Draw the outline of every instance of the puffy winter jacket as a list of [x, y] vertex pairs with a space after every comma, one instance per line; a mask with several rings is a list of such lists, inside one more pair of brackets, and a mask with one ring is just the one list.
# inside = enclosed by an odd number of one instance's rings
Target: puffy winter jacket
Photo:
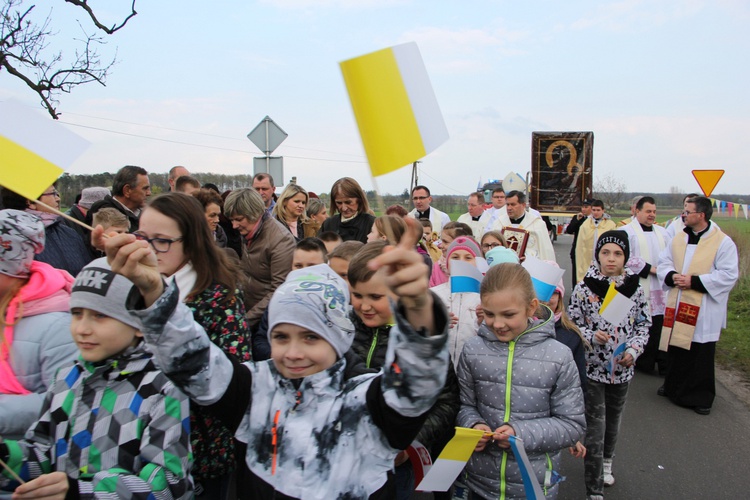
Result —
[[20, 383], [32, 393], [23, 395], [0, 394], [0, 435], [7, 439], [20, 439], [39, 416], [46, 391], [50, 386], [58, 369], [66, 365], [71, 365], [78, 355], [78, 350], [71, 336], [70, 329], [70, 313], [52, 312], [20, 319], [15, 326], [14, 339], [8, 359]]
[[[625, 274], [614, 278], [608, 278], [603, 276], [596, 265], [592, 265], [586, 275], [585, 279], [577, 284], [572, 293], [568, 313], [572, 321], [576, 323], [585, 339], [592, 345], [592, 350], [586, 352], [586, 369], [588, 378], [600, 383], [625, 383], [630, 381], [634, 374], [634, 366], [626, 367], [618, 364], [614, 365], [614, 380], [611, 371], [611, 364], [614, 351], [624, 341], [626, 350], [636, 360], [643, 351], [648, 339], [652, 321], [649, 307], [643, 288], [630, 270], [626, 268]], [[625, 281], [631, 281], [636, 284], [635, 292], [625, 292], [634, 303], [628, 316], [620, 325], [613, 325], [600, 316], [599, 312], [609, 281], [614, 281], [618, 290], [626, 285]], [[599, 329], [610, 334], [610, 340], [604, 345], [594, 342], [594, 335]], [[605, 283], [598, 286], [602, 289], [599, 296], [592, 289], [592, 284]]]
[[[455, 420], [459, 409], [459, 393], [458, 382], [452, 362], [448, 368], [445, 384], [436, 402], [429, 411], [426, 419], [415, 439], [427, 447], [435, 460], [445, 445], [454, 435]], [[366, 368], [380, 370], [385, 364], [391, 325], [375, 328], [367, 327], [353, 311], [350, 316], [355, 328], [355, 337], [351, 349], [360, 359], [364, 360]]]
[[[480, 327], [478, 336], [466, 342], [457, 367], [461, 393], [461, 407], [458, 418], [458, 425], [467, 428], [483, 422], [494, 430], [507, 423], [514, 429], [516, 436], [522, 440], [527, 454], [539, 482], [544, 488], [546, 470], [559, 467], [560, 450], [582, 439], [585, 433], [585, 410], [578, 372], [569, 348], [555, 340], [554, 318], [545, 306], [542, 318], [534, 319], [528, 329], [511, 342], [501, 342], [485, 324]], [[504, 492], [504, 498], [526, 498], [523, 484], [516, 458], [510, 450], [504, 450], [489, 442], [483, 451], [473, 453], [465, 469], [465, 479], [470, 489], [482, 498], [497, 499]], [[547, 499], [556, 497], [557, 485], [547, 485], [546, 490]]]
[[[397, 324], [391, 331], [384, 372], [346, 378], [347, 358], [342, 358], [325, 370], [294, 381], [281, 376], [272, 361], [239, 363], [211, 343], [201, 328], [181, 311], [173, 283], [149, 309], [133, 311], [143, 320], [144, 336], [164, 372], [190, 395], [192, 401], [207, 406], [231, 427], [237, 427], [236, 438], [247, 443], [246, 463], [250, 470], [252, 498], [261, 500], [298, 498], [308, 500], [391, 498], [388, 477], [398, 451], [406, 448], [414, 438], [444, 384], [449, 361], [445, 333], [447, 318], [444, 308], [436, 302], [433, 311], [439, 335], [425, 337], [412, 329], [399, 312], [395, 313]], [[167, 320], [174, 328], [163, 329]]]
[[[155, 367], [142, 343], [117, 356], [97, 364], [78, 360], [72, 367], [59, 371], [45, 399], [40, 419], [28, 431], [25, 439], [17, 442], [8, 441], [9, 463], [20, 477], [26, 481], [53, 471], [65, 472], [69, 479], [68, 498], [171, 499], [193, 499], [193, 484], [189, 473], [191, 462], [189, 443], [188, 398]], [[12, 482], [0, 474], [0, 486], [7, 487]]]

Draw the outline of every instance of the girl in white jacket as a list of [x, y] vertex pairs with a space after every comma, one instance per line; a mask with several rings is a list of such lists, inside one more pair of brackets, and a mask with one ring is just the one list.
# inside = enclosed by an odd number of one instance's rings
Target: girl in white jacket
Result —
[[[441, 300], [448, 309], [451, 321], [448, 336], [449, 351], [455, 367], [465, 342], [476, 335], [478, 329], [477, 308], [480, 304], [480, 298], [479, 293], [467, 292], [452, 293], [450, 279], [446, 282], [430, 288]], [[476, 266], [476, 257], [483, 257], [479, 245], [473, 238], [466, 236], [459, 236], [449, 245], [446, 255], [447, 269], [450, 273], [451, 261], [460, 260]]]

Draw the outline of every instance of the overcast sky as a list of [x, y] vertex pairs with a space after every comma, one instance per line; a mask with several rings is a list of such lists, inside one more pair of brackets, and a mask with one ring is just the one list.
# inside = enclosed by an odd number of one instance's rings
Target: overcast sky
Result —
[[[610, 174], [624, 182], [628, 190], [664, 192], [676, 185], [682, 192], [697, 190], [691, 169], [723, 169], [727, 172], [713, 193], [750, 193], [747, 146], [750, 129], [750, 100], [747, 96], [750, 4], [743, 0], [524, 1], [290, 0], [247, 1], [141, 0], [136, 4], [137, 16], [104, 47], [103, 55], [117, 53], [117, 62], [105, 87], [90, 83], [60, 97], [61, 120], [94, 145], [75, 162], [69, 173], [113, 172], [126, 163], [140, 165], [153, 172], [164, 172], [178, 163], [195, 172], [252, 173], [252, 157], [261, 155], [245, 135], [268, 114], [290, 135], [275, 153], [284, 156], [286, 182], [292, 175], [308, 190], [327, 193], [337, 177], [353, 176], [368, 190], [373, 187], [338, 62], [410, 40], [418, 43], [451, 139], [421, 161], [419, 179], [437, 194], [469, 194], [479, 181], [531, 170], [531, 131], [594, 131], [594, 179]], [[36, 14], [51, 12], [60, 29], [52, 48], [70, 49], [67, 39], [81, 35], [71, 16], [78, 11], [59, 0], [39, 0]], [[37, 108], [36, 98], [4, 73], [0, 73], [0, 99], [14, 98]], [[411, 171], [408, 167], [376, 179], [381, 192], [397, 193], [408, 187]], [[91, 1], [112, 9], [101, 17], [117, 20], [116, 6], [129, 7], [128, 0]]]

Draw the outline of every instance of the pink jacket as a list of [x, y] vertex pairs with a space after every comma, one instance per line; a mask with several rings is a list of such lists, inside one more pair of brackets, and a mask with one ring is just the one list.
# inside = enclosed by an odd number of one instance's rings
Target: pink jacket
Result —
[[18, 380], [10, 365], [8, 358], [14, 335], [14, 326], [17, 320], [22, 317], [28, 317], [50, 312], [67, 312], [69, 308], [69, 299], [74, 278], [67, 272], [53, 267], [43, 262], [33, 261], [31, 267], [31, 273], [28, 281], [18, 292], [8, 305], [5, 312], [3, 335], [4, 339], [0, 348], [0, 394], [28, 394], [29, 392]]

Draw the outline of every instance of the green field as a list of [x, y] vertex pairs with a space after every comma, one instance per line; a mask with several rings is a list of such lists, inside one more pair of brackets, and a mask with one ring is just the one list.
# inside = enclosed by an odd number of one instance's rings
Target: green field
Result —
[[727, 317], [727, 327], [717, 345], [717, 362], [724, 367], [738, 371], [743, 374], [745, 381], [750, 382], [750, 337], [748, 333], [750, 329], [750, 220], [745, 220], [743, 215], [736, 219], [727, 217], [715, 217], [716, 222], [737, 244], [739, 256], [739, 268], [740, 276], [739, 281], [730, 295]]

